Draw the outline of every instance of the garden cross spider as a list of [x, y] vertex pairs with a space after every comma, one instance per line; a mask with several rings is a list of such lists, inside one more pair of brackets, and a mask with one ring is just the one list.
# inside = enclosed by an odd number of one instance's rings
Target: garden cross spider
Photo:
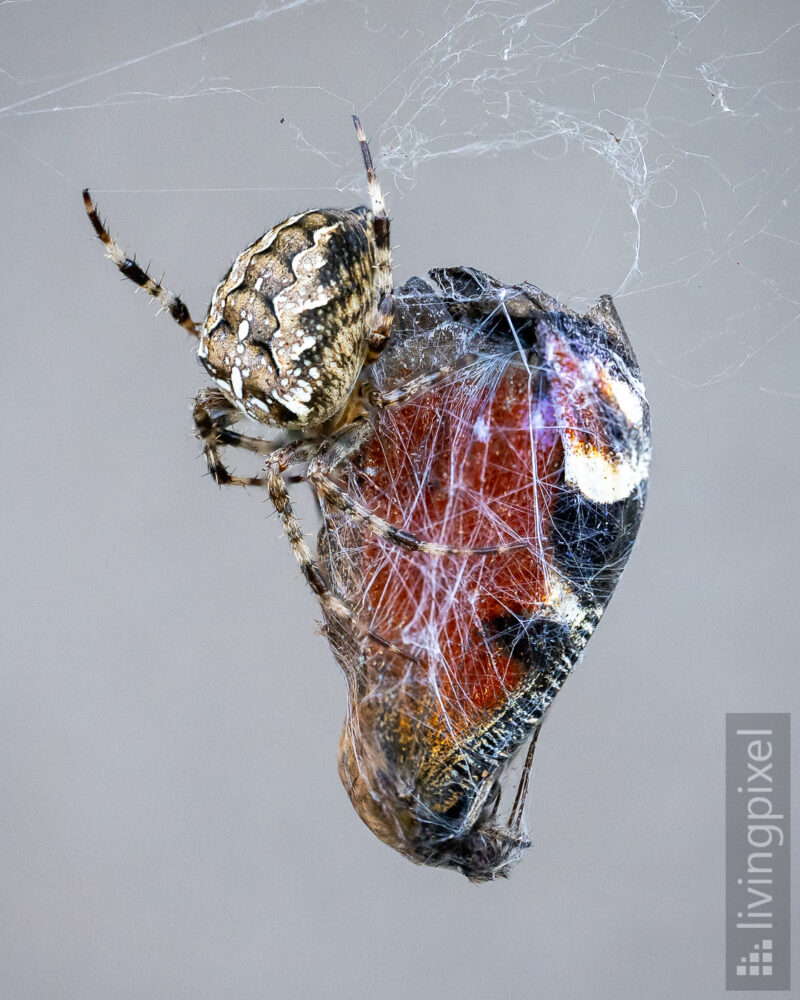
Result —
[[[304, 575], [328, 615], [386, 646], [391, 644], [355, 623], [348, 607], [327, 585], [292, 508], [284, 475], [291, 466], [307, 465], [304, 476], [322, 502], [404, 549], [435, 555], [487, 555], [521, 547], [519, 543], [481, 548], [456, 548], [422, 539], [373, 514], [330, 478], [369, 439], [373, 429], [372, 414], [381, 408], [399, 405], [441, 380], [452, 368], [440, 367], [385, 393], [361, 377], [362, 370], [378, 357], [390, 338], [394, 309], [389, 220], [365, 135], [357, 117], [353, 117], [366, 169], [371, 208], [313, 210], [290, 217], [266, 233], [239, 255], [217, 288], [202, 327], [193, 321], [185, 304], [123, 252], [103, 224], [87, 189], [83, 193], [85, 208], [96, 233], [121, 273], [156, 298], [180, 325], [198, 339], [197, 356], [218, 387], [199, 391], [194, 404], [194, 421], [211, 474], [219, 485], [267, 487]], [[231, 474], [221, 460], [221, 449], [228, 446], [267, 456], [264, 475], [244, 478]], [[289, 431], [301, 432], [298, 440], [280, 444], [238, 433], [231, 426], [244, 416]]]

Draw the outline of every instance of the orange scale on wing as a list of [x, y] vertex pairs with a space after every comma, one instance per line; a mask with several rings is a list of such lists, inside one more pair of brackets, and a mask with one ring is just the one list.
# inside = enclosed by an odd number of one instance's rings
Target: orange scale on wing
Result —
[[495, 711], [532, 668], [528, 651], [510, 636], [509, 623], [529, 619], [546, 605], [546, 572], [550, 554], [550, 514], [563, 464], [563, 450], [546, 397], [537, 401], [539, 380], [518, 363], [510, 363], [498, 381], [477, 389], [461, 376], [413, 401], [383, 414], [375, 436], [363, 451], [359, 484], [363, 502], [380, 516], [426, 540], [457, 547], [481, 547], [523, 542], [528, 546], [494, 554], [433, 556], [422, 552], [403, 552], [390, 542], [371, 535], [365, 536], [361, 564], [372, 631], [409, 650], [418, 660], [414, 664], [391, 656], [380, 659], [380, 676], [366, 679], [368, 686], [402, 685], [408, 710], [418, 724], [427, 716], [432, 740], [443, 732], [458, 733]]

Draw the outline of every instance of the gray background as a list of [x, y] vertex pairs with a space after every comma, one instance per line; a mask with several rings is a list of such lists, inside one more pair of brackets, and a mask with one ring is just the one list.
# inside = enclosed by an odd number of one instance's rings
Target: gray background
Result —
[[[554, 0], [531, 9], [516, 3], [329, 2], [79, 2], [24, 0], [0, 4], [0, 134], [3, 265], [3, 608], [0, 728], [0, 996], [17, 998], [408, 997], [710, 997], [723, 993], [724, 712], [791, 710], [796, 703], [799, 245], [798, 62], [800, 31], [797, 3]], [[303, 207], [362, 203], [365, 189], [348, 115], [361, 113], [391, 202], [397, 282], [437, 264], [470, 263], [509, 281], [529, 279], [577, 307], [612, 292], [645, 371], [654, 420], [655, 455], [649, 509], [630, 566], [584, 660], [552, 709], [539, 746], [529, 814], [535, 845], [509, 881], [475, 887], [454, 873], [416, 868], [373, 838], [351, 809], [336, 774], [336, 746], [345, 704], [343, 681], [313, 624], [318, 614], [275, 519], [258, 495], [218, 491], [205, 476], [188, 409], [202, 378], [187, 337], [120, 278], [91, 237], [79, 193], [88, 184], [121, 243], [184, 295], [197, 319], [233, 256], [268, 226]]]

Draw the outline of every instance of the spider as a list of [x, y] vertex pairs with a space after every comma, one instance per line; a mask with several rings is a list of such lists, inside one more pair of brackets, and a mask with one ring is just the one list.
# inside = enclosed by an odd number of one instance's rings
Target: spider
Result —
[[[200, 390], [193, 406], [194, 423], [211, 474], [219, 485], [267, 488], [303, 574], [328, 616], [397, 651], [397, 647], [358, 625], [346, 603], [331, 589], [309, 547], [293, 509], [284, 476], [291, 467], [305, 465], [307, 471], [291, 481], [307, 480], [320, 501], [403, 549], [435, 555], [486, 555], [507, 551], [518, 544], [462, 549], [425, 540], [379, 517], [343, 490], [332, 477], [373, 434], [373, 415], [383, 408], [398, 406], [436, 383], [452, 371], [449, 365], [427, 372], [388, 392], [380, 392], [363, 374], [390, 341], [394, 309], [389, 217], [360, 120], [352, 116], [367, 175], [370, 208], [313, 210], [290, 217], [264, 234], [240, 254], [214, 292], [205, 322], [198, 326], [183, 301], [122, 251], [100, 218], [88, 190], [82, 193], [87, 214], [109, 257], [124, 276], [146, 290], [198, 343], [196, 355], [217, 386]], [[267, 456], [263, 476], [243, 477], [232, 474], [221, 459], [226, 446]], [[239, 433], [232, 426], [243, 417], [296, 434], [293, 441], [277, 443]]]

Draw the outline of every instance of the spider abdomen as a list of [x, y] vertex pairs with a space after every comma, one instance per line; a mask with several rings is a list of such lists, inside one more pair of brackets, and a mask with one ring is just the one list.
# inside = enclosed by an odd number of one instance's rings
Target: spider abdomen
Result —
[[365, 360], [367, 346], [366, 331], [376, 306], [375, 261], [371, 215], [364, 210], [316, 210], [290, 218], [267, 232], [238, 257], [214, 293], [197, 353], [224, 392], [253, 418], [291, 428], [317, 427], [333, 417], [346, 401]]

